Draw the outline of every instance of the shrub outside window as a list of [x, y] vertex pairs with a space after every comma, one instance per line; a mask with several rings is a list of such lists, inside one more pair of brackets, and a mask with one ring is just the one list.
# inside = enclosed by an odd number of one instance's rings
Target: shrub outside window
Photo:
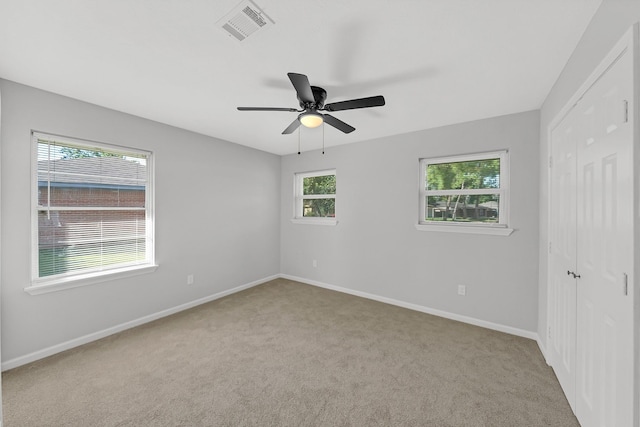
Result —
[[419, 225], [429, 225], [506, 228], [508, 220], [508, 151], [502, 151], [440, 158], [420, 159], [420, 214]]
[[32, 287], [39, 287], [105, 275], [125, 269], [133, 269], [154, 265], [152, 207], [152, 158], [150, 152], [33, 132], [33, 165], [32, 254]]
[[310, 222], [322, 222], [335, 224], [336, 212], [336, 170], [325, 170], [315, 172], [295, 173], [295, 196], [294, 219]]

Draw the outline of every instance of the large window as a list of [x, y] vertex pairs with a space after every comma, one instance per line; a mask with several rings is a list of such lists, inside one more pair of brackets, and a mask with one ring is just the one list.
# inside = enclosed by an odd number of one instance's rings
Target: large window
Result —
[[[458, 229], [455, 231], [507, 228], [508, 194], [508, 153], [504, 151], [442, 158], [421, 159], [420, 164], [420, 216], [419, 225], [451, 226]], [[453, 229], [439, 228], [444, 231]]]
[[32, 272], [32, 288], [37, 288], [127, 271], [133, 271], [153, 264], [152, 175], [152, 158], [149, 152], [33, 132], [33, 154], [32, 225], [33, 229]]
[[326, 170], [322, 171], [295, 174], [295, 188], [294, 219], [297, 222], [303, 222], [332, 224], [336, 223], [336, 170]]

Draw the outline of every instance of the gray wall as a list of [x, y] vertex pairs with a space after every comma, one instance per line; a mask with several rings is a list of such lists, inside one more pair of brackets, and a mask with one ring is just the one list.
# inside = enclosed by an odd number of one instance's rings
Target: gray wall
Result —
[[[502, 117], [461, 124], [337, 147], [328, 148], [324, 156], [316, 150], [282, 157], [281, 273], [288, 275], [451, 313], [532, 332], [537, 329], [538, 275], [538, 172], [539, 112], [527, 112]], [[511, 159], [511, 224], [516, 230], [510, 237], [419, 231], [414, 228], [418, 218], [418, 158], [489, 151], [509, 148]], [[337, 168], [337, 226], [302, 225], [291, 223], [293, 208], [293, 173]], [[457, 284], [467, 284], [467, 295], [463, 297], [457, 295]], [[314, 259], [319, 263], [316, 269], [311, 265]]]
[[604, 0], [585, 32], [574, 52], [545, 101], [541, 109], [540, 134], [540, 201], [539, 205], [540, 227], [540, 239], [539, 298], [538, 331], [542, 346], [546, 349], [547, 311], [547, 273], [548, 221], [547, 217], [549, 192], [548, 187], [548, 138], [549, 126], [555, 117], [613, 47], [631, 26], [640, 20], [640, 0]]
[[[1, 166], [2, 218], [2, 278], [2, 358], [3, 362], [245, 284], [279, 274], [279, 238], [280, 157], [24, 86], [0, 79], [2, 107], [2, 162]], [[41, 295], [32, 296], [23, 291], [30, 281], [30, 133], [31, 129], [40, 131], [151, 150], [155, 153], [156, 256], [159, 267], [154, 273]], [[186, 274], [195, 274], [195, 285], [186, 286]]]

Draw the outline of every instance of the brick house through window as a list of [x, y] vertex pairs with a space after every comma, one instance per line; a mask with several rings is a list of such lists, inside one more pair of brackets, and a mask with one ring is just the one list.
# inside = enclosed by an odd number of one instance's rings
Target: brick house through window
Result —
[[145, 164], [120, 157], [89, 157], [38, 161], [38, 168], [38, 225], [39, 277], [64, 273], [68, 271], [94, 267], [97, 258], [101, 258], [100, 265], [134, 262], [145, 258], [146, 190], [145, 184], [147, 172]]

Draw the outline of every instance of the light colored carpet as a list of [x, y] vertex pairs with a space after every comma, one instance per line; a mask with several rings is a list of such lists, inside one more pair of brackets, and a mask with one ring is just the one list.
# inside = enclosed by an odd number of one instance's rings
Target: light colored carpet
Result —
[[5, 427], [50, 426], [503, 426], [579, 426], [552, 371], [546, 364], [534, 341], [283, 279], [277, 280], [4, 373], [3, 380]]

